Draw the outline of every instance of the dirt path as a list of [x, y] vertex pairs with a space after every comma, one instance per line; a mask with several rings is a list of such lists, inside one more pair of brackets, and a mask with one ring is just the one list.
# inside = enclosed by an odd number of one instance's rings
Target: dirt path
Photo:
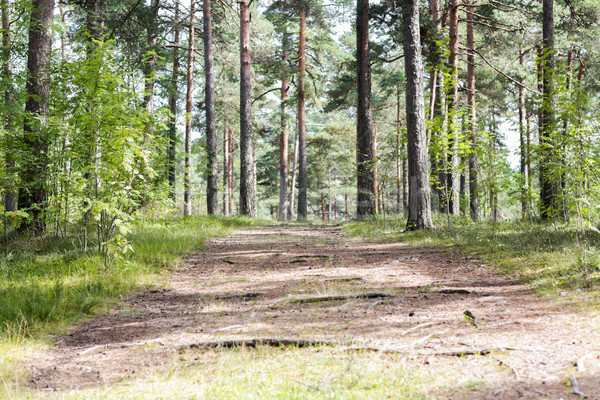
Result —
[[[230, 237], [209, 242], [204, 253], [188, 257], [185, 267], [174, 276], [169, 289], [142, 292], [127, 300], [121, 308], [80, 325], [70, 334], [61, 338], [49, 353], [33, 362], [31, 386], [35, 390], [46, 391], [109, 386], [137, 376], [147, 369], [160, 369], [169, 365], [179, 346], [205, 341], [260, 338], [316, 339], [345, 342], [351, 347], [367, 347], [403, 353], [409, 362], [435, 373], [449, 368], [467, 379], [478, 377], [484, 382], [481, 388], [447, 396], [452, 398], [499, 399], [578, 398], [567, 384], [572, 373], [582, 391], [591, 398], [600, 398], [600, 318], [574, 313], [529, 292], [527, 288], [491, 273], [488, 268], [447, 249], [433, 248], [410, 248], [402, 244], [372, 243], [344, 237], [340, 229], [329, 227], [273, 226], [239, 232]], [[310, 297], [358, 295], [372, 293], [374, 298], [352, 298], [306, 303], [294, 301]], [[467, 309], [476, 316], [479, 329], [463, 314]], [[505, 349], [484, 355], [468, 355], [472, 352]], [[465, 353], [465, 357], [454, 357], [451, 353]]]

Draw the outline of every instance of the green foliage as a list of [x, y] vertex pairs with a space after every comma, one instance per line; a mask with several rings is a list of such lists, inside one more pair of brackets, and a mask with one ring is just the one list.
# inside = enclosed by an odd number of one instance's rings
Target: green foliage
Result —
[[28, 337], [59, 330], [67, 324], [97, 310], [101, 307], [130, 293], [136, 289], [162, 284], [163, 273], [179, 264], [179, 257], [202, 249], [207, 238], [225, 235], [234, 228], [261, 223], [243, 218], [232, 218], [196, 217], [183, 220], [168, 220], [136, 221], [130, 234], [124, 235], [131, 247], [131, 251], [107, 265], [102, 254], [83, 253], [75, 237], [47, 239], [25, 240], [12, 243], [10, 253], [0, 253], [0, 343], [14, 334], [15, 327], [19, 326], [19, 336]]

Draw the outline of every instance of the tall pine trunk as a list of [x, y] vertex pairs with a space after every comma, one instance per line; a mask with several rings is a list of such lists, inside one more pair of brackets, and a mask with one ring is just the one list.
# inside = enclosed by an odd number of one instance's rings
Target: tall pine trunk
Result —
[[254, 190], [254, 165], [253, 142], [251, 114], [251, 59], [250, 36], [250, 28], [251, 16], [249, 6], [251, 0], [240, 0], [240, 65], [241, 69], [240, 86], [240, 214], [255, 217]]
[[195, 33], [195, 1], [191, 1], [189, 28], [187, 71], [186, 109], [185, 149], [184, 174], [184, 217], [188, 217], [192, 215], [191, 190], [191, 142], [192, 120], [192, 111], [193, 103], [192, 101], [193, 89], [194, 59], [195, 47], [194, 49]]
[[228, 209], [228, 213], [230, 216], [233, 215], [233, 199], [234, 177], [234, 132], [233, 128], [229, 128], [229, 145], [228, 170], [228, 178], [227, 187], [228, 193], [227, 197], [228, 197], [227, 205]]
[[298, 161], [299, 157], [299, 144], [298, 131], [296, 131], [294, 146], [292, 173], [290, 184], [290, 189], [288, 209], [288, 220], [293, 220], [293, 214], [295, 195], [296, 182]]
[[519, 59], [523, 75], [520, 81], [521, 85], [519, 88], [519, 125], [520, 147], [520, 170], [522, 179], [521, 200], [522, 218], [525, 219], [530, 218], [529, 199], [530, 195], [529, 190], [529, 183], [530, 179], [528, 166], [527, 137], [529, 133], [526, 130], [526, 119], [525, 96], [525, 76], [523, 71], [525, 70], [525, 57], [523, 49], [520, 49]]
[[404, 46], [406, 85], [406, 109], [409, 171], [409, 207], [407, 229], [411, 230], [432, 228], [433, 224], [431, 219], [430, 200], [430, 191], [428, 169], [428, 152], [425, 125], [425, 110], [423, 82], [424, 69], [423, 68], [420, 35], [419, 12], [419, 0], [405, 0], [403, 10]]
[[554, 109], [554, 33], [553, 0], [543, 0], [543, 26], [542, 57], [541, 61], [543, 69], [542, 80], [543, 90], [540, 144], [543, 152], [543, 158], [540, 164], [540, 173], [541, 185], [540, 189], [541, 211], [541, 215], [543, 219], [551, 219], [558, 216], [558, 201], [559, 193], [557, 180], [553, 172], [558, 168], [554, 145], [555, 116]]
[[[441, 141], [443, 122], [443, 112], [442, 91], [443, 83], [442, 72], [439, 65], [435, 65], [430, 74], [430, 88], [431, 92], [430, 113], [430, 117], [433, 124], [430, 133], [430, 141], [435, 143]], [[434, 191], [437, 198], [437, 204], [439, 211], [443, 213], [447, 211], [446, 208], [447, 201], [446, 180], [444, 162], [445, 154], [438, 153], [431, 154], [431, 161], [432, 171], [435, 175]], [[435, 31], [438, 35], [442, 29], [442, 16], [440, 0], [430, 0], [429, 9], [431, 18], [435, 24]]]
[[477, 148], [476, 111], [476, 89], [475, 70], [474, 47], [474, 38], [473, 3], [469, 2], [466, 7], [467, 17], [467, 46], [468, 50], [467, 59], [467, 96], [468, 112], [467, 119], [468, 129], [470, 134], [471, 150], [468, 163], [469, 171], [469, 190], [470, 216], [473, 221], [479, 221], [478, 171]]
[[169, 122], [168, 140], [167, 147], [167, 168], [169, 188], [169, 196], [175, 205], [176, 199], [176, 155], [177, 133], [177, 115], [178, 87], [179, 65], [179, 55], [180, 29], [179, 0], [175, 0], [174, 29], [174, 37], [173, 60], [171, 82], [169, 97], [169, 107], [171, 114], [171, 118]]
[[223, 216], [229, 216], [229, 209], [228, 205], [229, 203], [228, 199], [229, 193], [229, 147], [230, 145], [229, 140], [229, 136], [227, 123], [226, 120], [224, 124], [223, 135], [223, 185], [224, 189], [223, 194]]
[[151, 14], [146, 28], [147, 32], [147, 50], [149, 53], [145, 56], [147, 57], [144, 64], [145, 87], [144, 98], [144, 105], [149, 114], [152, 115], [153, 111], [154, 90], [157, 59], [156, 51], [157, 51], [158, 18], [159, 6], [159, 0], [151, 0], [149, 13]]
[[376, 194], [375, 189], [374, 162], [373, 155], [374, 151], [372, 117], [371, 88], [371, 82], [369, 48], [369, 0], [357, 0], [357, 76], [358, 88], [357, 93], [358, 97], [357, 112], [357, 184], [358, 188], [357, 201], [357, 218], [362, 219], [375, 214], [375, 198]]
[[[3, 77], [5, 84], [5, 89], [4, 97], [7, 105], [13, 105], [14, 99], [14, 94], [12, 82], [11, 48], [12, 46], [10, 28], [10, 21], [9, 0], [2, 0], [1, 6], [2, 8], [2, 40], [3, 50], [2, 54], [3, 68]], [[8, 112], [5, 124], [5, 155], [6, 171], [9, 178], [7, 182], [7, 189], [4, 196], [4, 212], [12, 212], [16, 210], [16, 195], [14, 185], [14, 180], [12, 178], [14, 166], [13, 151], [13, 120], [12, 113]]]
[[458, 74], [458, 43], [459, 39], [458, 24], [459, 0], [450, 0], [449, 7], [449, 52], [448, 65], [450, 69], [449, 82], [446, 101], [447, 103], [448, 127], [448, 149], [446, 165], [446, 172], [448, 211], [450, 214], [457, 215], [460, 211], [459, 184], [458, 163], [459, 165], [458, 148], [458, 133], [456, 127], [456, 109], [458, 98], [458, 88], [457, 84]]
[[281, 126], [280, 139], [280, 157], [279, 190], [278, 220], [285, 220], [287, 212], [286, 206], [287, 198], [288, 170], [288, 138], [287, 115], [287, 99], [288, 95], [287, 66], [288, 57], [287, 50], [287, 32], [284, 31], [282, 40], [283, 54], [282, 60], [283, 68], [280, 93], [281, 97], [281, 117], [280, 121]]
[[27, 65], [28, 74], [26, 83], [27, 99], [25, 108], [26, 118], [24, 124], [23, 149], [27, 155], [27, 161], [21, 169], [21, 177], [22, 187], [19, 193], [19, 208], [30, 213], [31, 219], [20, 226], [21, 230], [29, 230], [34, 234], [40, 235], [44, 233], [46, 227], [45, 212], [47, 208], [47, 201], [46, 180], [48, 172], [48, 151], [50, 140], [49, 133], [47, 129], [47, 116], [49, 112], [49, 100], [50, 84], [49, 73], [52, 37], [51, 27], [54, 9], [54, 0], [33, 0], [30, 20]]
[[217, 138], [215, 118], [215, 86], [214, 79], [213, 58], [211, 4], [211, 0], [203, 0], [203, 30], [204, 52], [205, 74], [205, 98], [206, 132], [207, 174], [207, 211], [209, 215], [215, 215], [218, 211], [218, 177], [217, 154]]
[[397, 87], [396, 110], [396, 177], [397, 175], [396, 184], [396, 190], [397, 194], [396, 203], [396, 213], [399, 214], [403, 211], [402, 204], [402, 198], [403, 194], [402, 187], [403, 177], [402, 170], [403, 162], [405, 158], [405, 154], [401, 151], [402, 147], [401, 134], [401, 121], [400, 96], [401, 92], [400, 90], [400, 86]]
[[306, 137], [306, 122], [305, 99], [306, 53], [306, 10], [303, 8], [300, 13], [299, 51], [298, 49], [299, 69], [297, 88], [298, 92], [297, 96], [298, 108], [297, 114], [298, 118], [298, 136], [299, 158], [298, 185], [298, 200], [297, 219], [300, 221], [307, 219], [307, 176]]

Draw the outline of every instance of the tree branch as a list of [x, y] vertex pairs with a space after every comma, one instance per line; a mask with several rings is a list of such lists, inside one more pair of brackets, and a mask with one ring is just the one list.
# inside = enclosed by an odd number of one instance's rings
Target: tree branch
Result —
[[528, 91], [537, 95], [541, 95], [541, 93], [526, 86], [521, 83], [517, 80], [513, 78], [495, 66], [482, 54], [478, 50], [464, 47], [460, 46], [459, 48], [462, 50], [471, 51], [476, 54], [487, 64], [495, 71], [503, 76], [512, 82]]

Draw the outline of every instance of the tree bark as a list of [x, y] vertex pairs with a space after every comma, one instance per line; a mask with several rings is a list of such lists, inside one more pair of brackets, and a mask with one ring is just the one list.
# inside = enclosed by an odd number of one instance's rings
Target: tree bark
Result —
[[378, 130], [376, 125], [373, 125], [372, 133], [373, 133], [372, 143], [373, 149], [372, 157], [373, 161], [372, 165], [373, 175], [374, 200], [374, 214], [381, 214], [379, 198], [380, 189], [378, 181], [377, 160], [377, 156], [378, 148], [377, 144], [378, 136]]
[[428, 152], [425, 128], [425, 109], [423, 87], [423, 79], [424, 71], [422, 61], [422, 56], [420, 36], [419, 11], [419, 0], [405, 0], [403, 8], [404, 49], [405, 61], [406, 89], [406, 106], [409, 176], [409, 210], [407, 224], [407, 229], [411, 230], [432, 228], [433, 224], [431, 219], [430, 200], [430, 191], [428, 171]]
[[240, 83], [240, 214], [255, 217], [254, 190], [254, 160], [252, 127], [251, 106], [251, 60], [250, 27], [251, 18], [250, 7], [250, 0], [240, 0], [240, 65], [241, 72]]
[[357, 0], [357, 77], [358, 86], [357, 93], [358, 97], [357, 112], [357, 184], [358, 188], [357, 201], [357, 218], [361, 219], [373, 216], [376, 211], [376, 198], [373, 151], [374, 153], [372, 118], [371, 83], [369, 48], [369, 0]]
[[402, 212], [402, 205], [403, 197], [402, 185], [404, 177], [402, 173], [402, 168], [406, 157], [401, 151], [402, 147], [401, 134], [401, 123], [400, 119], [401, 115], [400, 102], [400, 93], [401, 95], [400, 84], [397, 88], [396, 111], [396, 173], [397, 177], [396, 184], [396, 191], [397, 195], [396, 202], [396, 213], [399, 214]]
[[223, 215], [227, 217], [231, 214], [229, 214], [228, 200], [229, 190], [229, 150], [230, 143], [229, 142], [229, 133], [226, 121], [225, 121], [223, 132], [223, 184], [224, 188], [223, 195]]
[[448, 150], [446, 167], [447, 171], [446, 178], [447, 182], [448, 200], [448, 210], [450, 214], [457, 215], [460, 211], [459, 185], [458, 162], [459, 164], [458, 151], [458, 139], [455, 116], [458, 97], [458, 88], [457, 84], [458, 74], [458, 43], [459, 39], [458, 24], [459, 0], [450, 0], [449, 5], [449, 52], [448, 65], [450, 69], [450, 81], [446, 100], [447, 104], [448, 126]]
[[228, 181], [227, 185], [228, 189], [228, 215], [233, 215], [233, 205], [234, 175], [234, 147], [235, 149], [234, 142], [234, 132], [233, 128], [229, 128], [229, 147], [228, 170]]
[[33, 234], [42, 235], [45, 231], [46, 225], [44, 212], [47, 208], [47, 200], [46, 181], [48, 170], [48, 151], [50, 139], [47, 129], [47, 116], [49, 112], [49, 97], [50, 85], [49, 72], [52, 38], [51, 26], [54, 8], [54, 0], [34, 0], [30, 19], [27, 69], [28, 73], [26, 85], [27, 99], [25, 110], [26, 116], [24, 124], [23, 146], [28, 158], [28, 162], [24, 163], [21, 173], [22, 188], [19, 193], [19, 208], [30, 213], [31, 220], [21, 225], [21, 230], [30, 230]]
[[173, 60], [171, 82], [171, 86], [169, 96], [169, 107], [171, 114], [171, 118], [169, 122], [168, 140], [167, 147], [167, 162], [169, 190], [169, 196], [175, 205], [176, 201], [176, 155], [177, 133], [177, 116], [178, 86], [179, 64], [180, 21], [179, 0], [175, 0], [174, 29], [174, 37]]
[[[12, 82], [12, 75], [11, 52], [12, 45], [10, 27], [10, 13], [8, 0], [2, 0], [1, 6], [2, 8], [2, 37], [3, 49], [2, 54], [4, 82], [6, 86], [4, 96], [7, 105], [12, 106], [14, 101], [14, 92]], [[14, 169], [13, 148], [13, 120], [12, 113], [8, 112], [6, 117], [5, 126], [5, 167], [8, 178], [7, 183], [7, 189], [4, 196], [4, 212], [12, 212], [16, 210], [16, 195], [13, 176]]]
[[553, 135], [555, 127], [554, 102], [554, 35], [553, 0], [543, 0], [543, 25], [542, 60], [543, 72], [542, 81], [543, 87], [542, 110], [542, 128], [540, 138], [543, 154], [543, 160], [540, 164], [540, 172], [541, 186], [540, 190], [541, 208], [541, 215], [543, 219], [551, 219], [557, 217], [558, 210], [557, 203], [558, 198], [557, 181], [553, 176], [553, 170], [559, 167], [555, 165], [558, 160], [554, 157], [553, 142]]
[[467, 14], [467, 46], [468, 50], [467, 59], [467, 94], [468, 114], [467, 119], [468, 129], [470, 133], [471, 151], [469, 155], [469, 195], [470, 215], [472, 220], [477, 222], [480, 218], [479, 213], [478, 175], [477, 145], [476, 116], [476, 82], [475, 77], [474, 40], [473, 2], [469, 1], [466, 8]]
[[402, 187], [403, 193], [403, 211], [406, 215], [408, 213], [409, 205], [409, 188], [408, 167], [407, 146], [406, 141], [403, 145], [403, 151], [404, 155], [402, 161], [402, 174], [403, 178], [402, 179], [403, 183]]
[[207, 211], [209, 215], [214, 215], [218, 213], [218, 176], [217, 153], [217, 138], [215, 118], [215, 89], [213, 59], [211, 4], [211, 0], [203, 0], [203, 30], [204, 52], [205, 74], [205, 107], [206, 121], [207, 185]]
[[[520, 145], [520, 170], [522, 179], [521, 198], [522, 218], [525, 219], [530, 218], [529, 199], [530, 195], [529, 190], [529, 180], [530, 180], [528, 167], [527, 140], [528, 132], [526, 132], [526, 120], [525, 97], [525, 90], [523, 86], [525, 85], [525, 75], [523, 75], [520, 81], [522, 86], [519, 87], [519, 123]], [[525, 70], [525, 57], [523, 49], [520, 49], [519, 61], [523, 70]]]
[[[431, 92], [430, 115], [432, 123], [432, 128], [430, 132], [430, 142], [440, 142], [443, 123], [443, 111], [442, 92], [443, 80], [441, 71], [439, 66], [436, 66], [430, 73], [430, 88]], [[438, 152], [431, 154], [431, 161], [432, 171], [435, 176], [433, 188], [438, 202], [437, 206], [440, 212], [445, 213], [446, 211], [447, 194], [446, 187], [446, 177], [444, 171], [444, 161], [445, 155]], [[442, 14], [439, 0], [430, 0], [429, 10], [431, 18], [435, 23], [435, 31], [437, 35], [442, 31]]]
[[156, 52], [158, 27], [157, 29], [159, 6], [159, 0], [151, 0], [150, 9], [150, 16], [147, 28], [147, 47], [149, 54], [145, 57], [147, 57], [144, 67], [145, 84], [144, 101], [145, 108], [151, 116], [153, 112], [153, 106], [155, 79], [157, 57]]
[[299, 144], [298, 131], [296, 131], [294, 146], [293, 162], [292, 171], [292, 175], [290, 185], [290, 191], [288, 209], [288, 220], [292, 220], [293, 218], [294, 201], [295, 197], [295, 192], [297, 172], [297, 168], [299, 156]]
[[195, 50], [194, 46], [195, 36], [195, 1], [192, 1], [190, 10], [189, 33], [187, 76], [186, 107], [186, 120], [185, 143], [184, 179], [184, 217], [188, 217], [192, 215], [191, 190], [191, 184], [190, 180], [191, 170], [191, 141], [192, 119], [192, 110], [193, 104], [192, 100], [193, 90], [194, 58]]
[[298, 106], [298, 133], [299, 155], [298, 190], [298, 199], [297, 220], [302, 221], [307, 219], [307, 176], [306, 137], [305, 90], [306, 60], [306, 10], [303, 8], [300, 13], [299, 52], [298, 50], [299, 70], [297, 88], [298, 92], [297, 96]]
[[288, 171], [288, 138], [287, 115], [287, 99], [288, 95], [287, 68], [288, 56], [287, 51], [287, 32], [284, 31], [282, 39], [283, 55], [282, 59], [283, 69], [280, 92], [281, 98], [281, 117], [280, 121], [281, 126], [280, 139], [280, 168], [278, 220], [286, 220], [287, 209], [286, 205], [287, 199]]
[[322, 222], [325, 223], [326, 219], [325, 197], [324, 193], [321, 193], [321, 204], [322, 218]]

